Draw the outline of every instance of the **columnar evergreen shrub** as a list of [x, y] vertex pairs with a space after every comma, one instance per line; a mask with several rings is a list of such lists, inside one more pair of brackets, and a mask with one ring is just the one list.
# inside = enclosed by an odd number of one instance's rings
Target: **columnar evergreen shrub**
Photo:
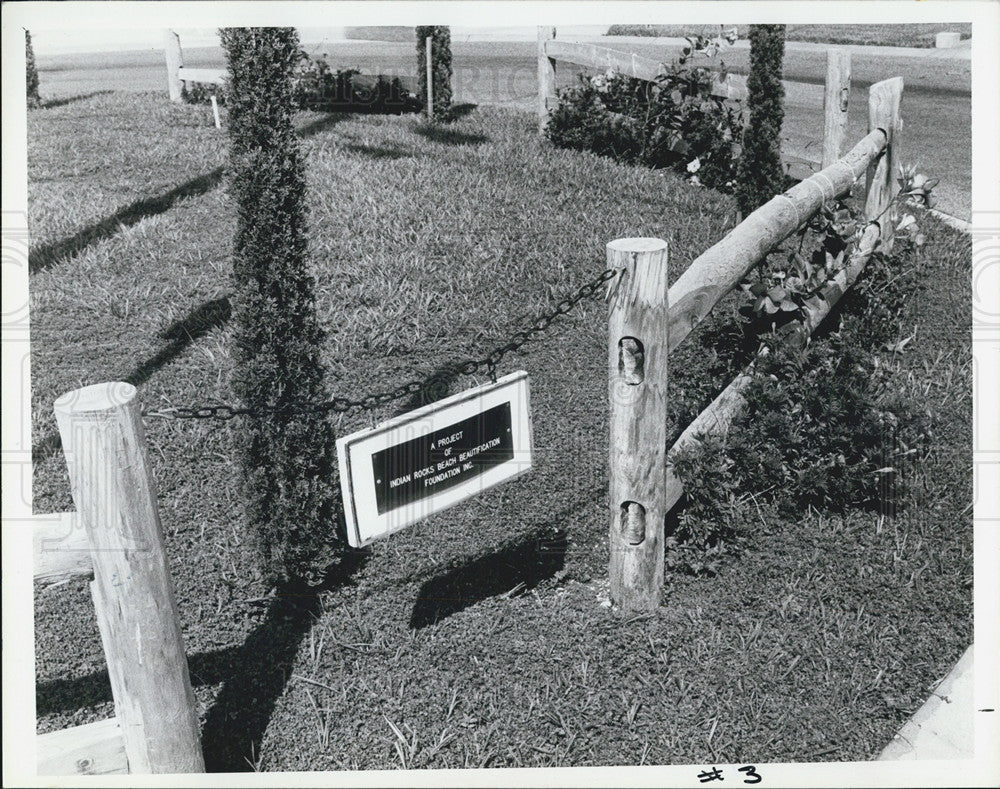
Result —
[[747, 79], [749, 119], [744, 133], [738, 173], [736, 195], [741, 212], [744, 217], [783, 190], [784, 176], [780, 155], [780, 138], [784, 113], [783, 106], [784, 90], [781, 82], [785, 31], [785, 25], [754, 25], [749, 29], [751, 71]]
[[235, 432], [247, 521], [263, 575], [269, 583], [316, 579], [328, 560], [325, 554], [334, 542], [333, 434], [325, 415], [302, 413], [294, 404], [325, 399], [320, 349], [322, 334], [315, 311], [314, 286], [306, 262], [305, 183], [303, 165], [293, 125], [292, 71], [299, 57], [299, 39], [293, 28], [238, 28], [219, 31], [229, 64], [229, 113], [231, 190], [237, 204], [237, 226], [233, 256], [233, 312], [235, 351], [234, 392], [247, 407], [269, 412], [246, 418]]
[[39, 81], [30, 32], [25, 30], [26, 54], [26, 85], [27, 107], [32, 108], [40, 106], [41, 102], [39, 94]]
[[436, 118], [446, 117], [451, 106], [452, 92], [451, 86], [452, 72], [452, 59], [450, 45], [450, 28], [446, 26], [416, 26], [419, 96], [426, 105], [427, 92], [425, 40], [429, 35], [432, 39], [432, 69], [434, 114]]

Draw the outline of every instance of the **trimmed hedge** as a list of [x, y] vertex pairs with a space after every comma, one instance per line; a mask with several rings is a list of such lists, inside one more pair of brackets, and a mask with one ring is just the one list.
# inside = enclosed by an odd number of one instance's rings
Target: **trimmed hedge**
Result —
[[781, 129], [784, 115], [783, 105], [784, 89], [781, 81], [784, 50], [785, 25], [753, 25], [750, 29], [750, 72], [747, 80], [749, 119], [743, 137], [742, 152], [738, 169], [736, 195], [741, 212], [744, 217], [782, 191], [784, 183], [784, 174], [780, 154]]
[[25, 35], [26, 57], [26, 90], [27, 106], [30, 108], [35, 108], [41, 105], [41, 101], [39, 93], [39, 81], [30, 32], [26, 30]]
[[418, 71], [418, 92], [420, 100], [426, 105], [427, 90], [426, 67], [426, 37], [432, 37], [432, 67], [434, 116], [440, 118], [446, 117], [451, 106], [452, 92], [451, 84], [452, 74], [452, 58], [450, 46], [450, 28], [446, 26], [416, 26]]
[[294, 108], [292, 74], [299, 57], [298, 35], [293, 28], [232, 28], [219, 31], [229, 64], [229, 115], [231, 192], [237, 202], [238, 220], [233, 256], [234, 392], [247, 407], [266, 413], [246, 418], [234, 433], [239, 459], [246, 519], [261, 572], [266, 582], [316, 581], [333, 558], [329, 550], [335, 545], [334, 435], [325, 415], [284, 412], [296, 403], [326, 400], [320, 352], [322, 333], [316, 316], [313, 280], [307, 270], [307, 248], [304, 168], [292, 122]]

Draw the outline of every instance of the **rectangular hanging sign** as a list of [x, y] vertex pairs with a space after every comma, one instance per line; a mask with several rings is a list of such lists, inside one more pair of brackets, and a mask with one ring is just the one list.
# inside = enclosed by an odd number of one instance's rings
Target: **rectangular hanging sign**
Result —
[[372, 429], [356, 432], [337, 441], [341, 486], [349, 544], [359, 548], [529, 471], [533, 461], [528, 375], [522, 370], [486, 385], [470, 389], [395, 418]]

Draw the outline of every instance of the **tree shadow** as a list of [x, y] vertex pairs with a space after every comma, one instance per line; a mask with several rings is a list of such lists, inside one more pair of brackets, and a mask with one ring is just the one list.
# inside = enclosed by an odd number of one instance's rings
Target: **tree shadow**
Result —
[[[228, 296], [223, 296], [203, 303], [193, 308], [182, 318], [172, 323], [159, 333], [160, 338], [168, 342], [152, 356], [142, 361], [126, 375], [120, 379], [137, 387], [148, 381], [152, 375], [179, 356], [192, 342], [217, 327], [224, 325], [231, 317], [231, 304]], [[54, 430], [48, 433], [32, 447], [32, 460], [34, 464], [39, 464], [61, 450], [61, 441], [58, 431]]]
[[460, 146], [465, 145], [478, 145], [490, 140], [487, 136], [476, 133], [467, 133], [434, 124], [419, 124], [413, 128], [416, 133], [432, 141], [444, 144]]
[[328, 574], [322, 586], [309, 588], [301, 584], [291, 584], [279, 589], [268, 609], [265, 619], [247, 638], [239, 650], [224, 660], [227, 675], [224, 685], [207, 714], [202, 731], [202, 746], [207, 772], [244, 772], [252, 770], [247, 758], [258, 751], [277, 700], [285, 690], [302, 640], [322, 613], [321, 593], [346, 583], [369, 555], [364, 551], [349, 551]]
[[443, 119], [447, 121], [453, 121], [467, 116], [477, 108], [479, 104], [471, 103], [452, 104], [445, 113]]
[[82, 101], [94, 97], [114, 92], [110, 90], [100, 90], [61, 98], [47, 100], [42, 103], [40, 109], [49, 109], [61, 107], [78, 101]]
[[[166, 212], [182, 199], [204, 195], [219, 185], [223, 179], [225, 168], [221, 166], [189, 180], [160, 195], [139, 199], [93, 224], [86, 226], [71, 236], [41, 245], [29, 251], [29, 275], [54, 267], [93, 244], [116, 235], [123, 229], [131, 226], [146, 218]], [[326, 130], [342, 120], [344, 116], [332, 113], [306, 124], [299, 131], [299, 137], [307, 137]]]
[[116, 235], [125, 227], [129, 227], [148, 217], [160, 214], [170, 209], [180, 200], [205, 194], [221, 182], [224, 170], [220, 167], [191, 179], [163, 194], [135, 201], [96, 223], [87, 226], [71, 236], [29, 250], [29, 274], [34, 274], [59, 264], [92, 244]]
[[528, 591], [563, 568], [568, 544], [566, 531], [540, 528], [498, 551], [482, 556], [423, 583], [411, 616], [409, 626], [415, 630], [431, 625], [478, 602], [504, 593]]

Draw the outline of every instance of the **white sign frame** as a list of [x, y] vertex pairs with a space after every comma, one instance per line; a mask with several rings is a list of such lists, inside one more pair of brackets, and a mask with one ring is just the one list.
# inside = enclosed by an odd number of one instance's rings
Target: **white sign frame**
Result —
[[[371, 429], [358, 431], [336, 441], [343, 504], [349, 544], [357, 549], [396, 532], [496, 486], [521, 476], [531, 470], [534, 460], [528, 372], [517, 371], [492, 383], [470, 389], [392, 419]], [[376, 453], [419, 437], [426, 436], [508, 402], [510, 406], [513, 457], [447, 489], [399, 506], [379, 514], [378, 509], [372, 458]]]

